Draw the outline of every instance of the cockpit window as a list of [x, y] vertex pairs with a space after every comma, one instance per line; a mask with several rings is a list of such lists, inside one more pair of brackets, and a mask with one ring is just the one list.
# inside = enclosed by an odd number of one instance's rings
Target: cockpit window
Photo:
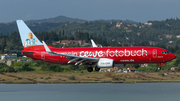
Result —
[[163, 55], [164, 54], [170, 53], [167, 51], [162, 51]]

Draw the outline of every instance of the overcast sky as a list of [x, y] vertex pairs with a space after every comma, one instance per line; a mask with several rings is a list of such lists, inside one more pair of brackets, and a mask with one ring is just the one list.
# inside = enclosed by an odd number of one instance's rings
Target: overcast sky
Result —
[[14, 21], [18, 19], [27, 20], [33, 20], [56, 17], [61, 15], [73, 18], [78, 18], [86, 20], [94, 20], [105, 19], [103, 20], [114, 19], [125, 20], [127, 19], [132, 20], [138, 22], [146, 22], [150, 20], [165, 20], [168, 18], [176, 18], [176, 17], [180, 18], [180, 0], [0, 0], [0, 22], [9, 22]]

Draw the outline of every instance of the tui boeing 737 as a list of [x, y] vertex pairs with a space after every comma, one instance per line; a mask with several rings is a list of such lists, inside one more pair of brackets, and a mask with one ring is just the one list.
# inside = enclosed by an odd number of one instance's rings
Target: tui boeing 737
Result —
[[161, 48], [153, 47], [102, 47], [97, 47], [95, 43], [91, 39], [93, 46], [94, 47], [78, 48], [58, 48], [46, 45], [45, 41], [40, 42], [39, 40], [34, 34], [22, 20], [16, 20], [21, 39], [24, 50], [21, 50], [22, 54], [35, 60], [39, 60], [47, 62], [55, 63], [60, 64], [68, 64], [81, 65], [79, 64], [87, 65], [91, 65], [88, 69], [87, 67], [88, 72], [92, 72], [94, 70], [93, 69], [92, 65], [96, 65], [95, 70], [98, 71], [102, 68], [109, 68], [114, 67], [115, 64], [133, 64], [152, 63], [156, 63], [163, 64], [176, 58], [175, 54], [170, 53], [166, 50]]

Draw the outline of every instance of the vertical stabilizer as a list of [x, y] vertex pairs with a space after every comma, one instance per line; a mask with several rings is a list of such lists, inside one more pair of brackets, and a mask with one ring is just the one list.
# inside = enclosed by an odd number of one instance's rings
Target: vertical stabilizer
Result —
[[23, 47], [27, 47], [37, 45], [43, 45], [39, 40], [34, 34], [28, 27], [24, 22], [23, 20], [16, 20], [16, 21], [20, 35]]

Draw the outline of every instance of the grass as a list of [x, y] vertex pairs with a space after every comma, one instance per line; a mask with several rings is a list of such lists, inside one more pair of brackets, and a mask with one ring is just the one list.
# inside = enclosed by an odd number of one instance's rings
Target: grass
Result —
[[164, 73], [158, 74], [160, 73], [111, 73], [113, 72], [107, 73], [102, 73], [94, 72], [90, 73], [86, 71], [79, 71], [75, 72], [73, 71], [65, 73], [58, 72], [40, 71], [34, 71], [32, 72], [26, 72], [10, 73], [0, 74], [0, 83], [111, 83], [132, 83], [151, 82], [180, 82], [180, 74], [179, 72], [173, 73], [168, 73], [168, 75], [161, 75]]

